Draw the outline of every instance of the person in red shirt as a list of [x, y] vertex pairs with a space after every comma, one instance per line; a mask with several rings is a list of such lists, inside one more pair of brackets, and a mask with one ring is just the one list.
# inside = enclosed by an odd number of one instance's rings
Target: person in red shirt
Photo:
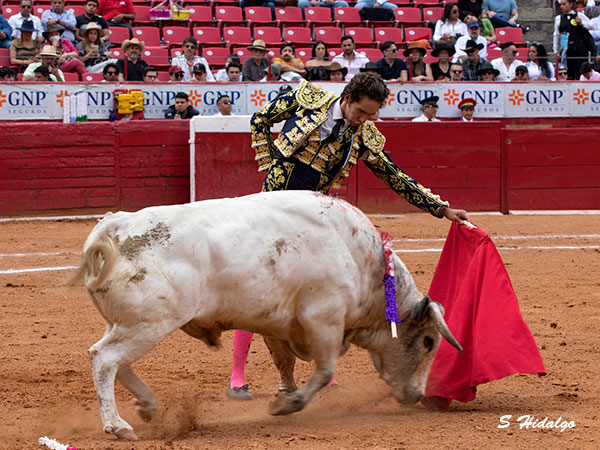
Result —
[[132, 0], [99, 0], [97, 11], [97, 14], [103, 17], [107, 22], [109, 26], [127, 27], [130, 31], [130, 38], [132, 33], [131, 26], [131, 22], [135, 20], [135, 11], [133, 5]]

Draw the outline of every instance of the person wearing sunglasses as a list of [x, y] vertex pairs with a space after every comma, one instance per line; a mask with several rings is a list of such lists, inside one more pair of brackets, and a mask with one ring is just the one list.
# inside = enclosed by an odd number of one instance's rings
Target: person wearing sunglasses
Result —
[[182, 81], [187, 82], [194, 81], [193, 69], [195, 65], [202, 64], [206, 69], [206, 81], [210, 82], [214, 82], [215, 78], [210, 69], [208, 61], [203, 57], [198, 56], [197, 52], [198, 48], [198, 41], [193, 37], [191, 36], [184, 39], [182, 45], [183, 54], [182, 55], [172, 58], [171, 65], [180, 67], [183, 73], [183, 77]]
[[32, 0], [21, 0], [20, 5], [19, 3], [20, 12], [10, 17], [8, 21], [12, 29], [12, 35], [13, 39], [22, 37], [19, 30], [24, 20], [29, 20], [33, 22], [34, 31], [33, 34], [33, 39], [43, 41], [43, 36], [42, 34], [44, 30], [40, 18], [32, 14]]
[[515, 44], [509, 41], [502, 44], [501, 46], [502, 56], [491, 61], [492, 66], [499, 71], [499, 75], [496, 77], [496, 81], [504, 81], [502, 82], [512, 81], [515, 77], [515, 71], [517, 67], [525, 63], [515, 58], [518, 54]]
[[454, 45], [459, 37], [468, 35], [468, 29], [466, 24], [460, 20], [458, 3], [450, 2], [445, 5], [443, 15], [436, 23], [433, 38], [435, 42], [442, 40], [450, 43]]
[[232, 112], [232, 103], [230, 97], [224, 94], [218, 97], [216, 103], [218, 111], [214, 116], [229, 116], [233, 115]]
[[450, 80], [451, 82], [462, 81], [464, 70], [462, 64], [461, 64], [457, 62], [456, 63], [452, 63], [450, 67]]
[[431, 96], [421, 100], [419, 103], [422, 105], [422, 114], [416, 118], [412, 119], [412, 122], [425, 122], [429, 121], [436, 122], [440, 122], [440, 119], [437, 118], [436, 115], [438, 111], [438, 106], [439, 96]]
[[168, 71], [169, 77], [169, 82], [176, 82], [178, 83], [183, 81], [184, 73], [183, 75], [183, 70], [178, 66], [171, 66]]
[[487, 60], [479, 56], [479, 51], [483, 48], [482, 44], [469, 40], [462, 50], [467, 56], [466, 60], [462, 64], [463, 72], [462, 81], [481, 81], [482, 79], [479, 73], [481, 67], [485, 64], [489, 64]]
[[119, 72], [118, 66], [114, 63], [109, 63], [104, 67], [103, 72], [103, 76], [104, 80], [102, 81], [109, 83], [116, 83], [120, 80], [118, 80]]
[[496, 78], [499, 73], [499, 71], [493, 67], [491, 63], [487, 62], [481, 66], [478, 72], [478, 76], [479, 76], [481, 81], [489, 82], [496, 81]]
[[557, 78], [556, 76], [557, 81], [567, 81], [568, 79], [568, 71], [567, 66], [563, 64], [559, 64], [557, 74]]
[[168, 107], [165, 111], [164, 115], [165, 119], [180, 120], [186, 120], [190, 119], [195, 116], [200, 115], [199, 111], [189, 104], [189, 96], [184, 92], [177, 92], [175, 99], [175, 104]]
[[376, 62], [380, 74], [383, 79], [388, 82], [399, 82], [403, 83], [408, 81], [408, 69], [405, 62], [400, 58], [398, 58], [398, 49], [394, 41], [386, 41], [381, 44], [380, 50], [383, 52], [383, 58]]

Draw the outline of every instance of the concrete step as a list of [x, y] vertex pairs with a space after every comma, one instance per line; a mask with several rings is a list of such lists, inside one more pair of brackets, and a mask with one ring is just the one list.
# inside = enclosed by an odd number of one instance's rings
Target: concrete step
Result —
[[553, 20], [554, 16], [553, 13], [552, 8], [547, 7], [543, 8], [533, 7], [518, 8], [519, 16], [519, 21], [531, 19], [549, 20]]

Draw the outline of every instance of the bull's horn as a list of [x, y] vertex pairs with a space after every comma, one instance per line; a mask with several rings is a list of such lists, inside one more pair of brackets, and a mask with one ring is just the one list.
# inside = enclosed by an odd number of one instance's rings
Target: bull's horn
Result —
[[454, 337], [450, 331], [444, 319], [441, 305], [436, 302], [431, 302], [430, 305], [431, 317], [435, 326], [441, 334], [447, 341], [451, 345], [455, 348], [462, 354], [463, 350], [461, 346]]

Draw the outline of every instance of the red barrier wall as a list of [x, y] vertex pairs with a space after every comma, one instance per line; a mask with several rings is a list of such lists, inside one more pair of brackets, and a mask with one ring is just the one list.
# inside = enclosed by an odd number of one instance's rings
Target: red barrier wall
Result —
[[[0, 132], [4, 139], [0, 140], [0, 215], [104, 212], [108, 210], [134, 210], [151, 205], [189, 202], [189, 135], [187, 122], [157, 120], [113, 123], [104, 122], [76, 124], [48, 123], [0, 123]], [[505, 122], [487, 121], [468, 124], [453, 122], [432, 123], [382, 122], [377, 124], [387, 139], [387, 150], [401, 168], [453, 204], [470, 210], [549, 209], [600, 209], [600, 154], [597, 150], [600, 138], [599, 128], [549, 128], [545, 125], [523, 129], [508, 128]], [[249, 136], [242, 133], [208, 133], [198, 135], [196, 141], [197, 199], [242, 195], [259, 191], [265, 174], [257, 173]], [[367, 212], [395, 213], [415, 209], [391, 191], [360, 162], [338, 193]]]

